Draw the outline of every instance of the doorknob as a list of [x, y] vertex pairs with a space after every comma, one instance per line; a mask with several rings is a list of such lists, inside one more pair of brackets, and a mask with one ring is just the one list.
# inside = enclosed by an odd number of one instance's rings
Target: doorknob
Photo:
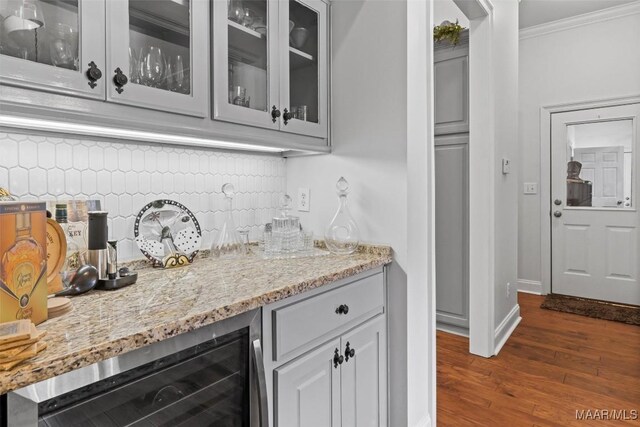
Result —
[[554, 204], [558, 206], [562, 204], [562, 201], [559, 199], [555, 199], [554, 202]]
[[562, 212], [560, 211], [556, 211], [553, 213], [554, 217], [558, 218], [562, 216]]

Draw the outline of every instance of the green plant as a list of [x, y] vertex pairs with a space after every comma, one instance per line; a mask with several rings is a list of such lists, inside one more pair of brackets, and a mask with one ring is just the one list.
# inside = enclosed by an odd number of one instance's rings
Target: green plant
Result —
[[459, 25], [458, 20], [456, 22], [452, 23], [448, 21], [444, 21], [441, 25], [434, 27], [433, 32], [433, 37], [436, 42], [440, 42], [444, 40], [450, 41], [454, 46], [458, 44], [460, 39], [460, 33], [466, 28]]

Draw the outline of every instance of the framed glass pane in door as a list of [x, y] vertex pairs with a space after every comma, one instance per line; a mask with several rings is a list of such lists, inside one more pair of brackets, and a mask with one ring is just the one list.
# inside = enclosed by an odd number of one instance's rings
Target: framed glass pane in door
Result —
[[207, 31], [207, 2], [195, 0], [117, 0], [107, 2], [107, 14], [110, 22], [108, 33], [111, 49], [108, 55], [110, 68], [108, 97], [110, 101], [202, 117], [206, 116], [206, 102], [207, 48], [206, 37], [200, 36]]
[[214, 1], [213, 28], [214, 84], [214, 118], [275, 129], [279, 127], [277, 91], [273, 84], [278, 82], [272, 76], [277, 76], [277, 44], [273, 42], [277, 37], [277, 15], [278, 1], [258, 0]]
[[0, 74], [2, 83], [35, 89], [67, 93], [104, 99], [104, 78], [103, 80], [105, 35], [104, 30], [104, 0], [0, 0]]
[[281, 5], [281, 38], [285, 45], [282, 66], [286, 72], [282, 73], [281, 90], [281, 97], [286, 113], [283, 109], [283, 130], [318, 137], [327, 137], [327, 37], [326, 4], [319, 0], [307, 0], [301, 1], [291, 0]]

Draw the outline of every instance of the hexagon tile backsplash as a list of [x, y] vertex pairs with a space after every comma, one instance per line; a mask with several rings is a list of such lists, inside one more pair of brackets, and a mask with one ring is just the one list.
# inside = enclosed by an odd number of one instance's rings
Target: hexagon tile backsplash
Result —
[[234, 199], [234, 214], [238, 227], [249, 227], [253, 237], [257, 237], [260, 225], [270, 221], [286, 188], [285, 159], [271, 155], [229, 153], [210, 149], [185, 148], [129, 142], [125, 143], [30, 135], [18, 133], [0, 133], [0, 187], [7, 187], [11, 193], [23, 200], [42, 200], [99, 199], [104, 210], [109, 211], [109, 230], [110, 238], [119, 240], [119, 258], [123, 260], [142, 258], [133, 239], [133, 224], [138, 211], [148, 202], [161, 198], [177, 200], [191, 210], [198, 219], [204, 234], [203, 248], [209, 248], [215, 228], [222, 224], [224, 207], [221, 186], [227, 182], [233, 183], [237, 193]]

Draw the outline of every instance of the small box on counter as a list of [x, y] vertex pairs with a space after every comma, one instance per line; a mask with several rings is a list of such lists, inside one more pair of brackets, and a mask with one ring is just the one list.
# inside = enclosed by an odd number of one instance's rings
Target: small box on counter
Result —
[[47, 301], [46, 214], [45, 203], [35, 202], [0, 202], [0, 323], [8, 322], [23, 319], [29, 319], [35, 324], [41, 323], [47, 319]]

